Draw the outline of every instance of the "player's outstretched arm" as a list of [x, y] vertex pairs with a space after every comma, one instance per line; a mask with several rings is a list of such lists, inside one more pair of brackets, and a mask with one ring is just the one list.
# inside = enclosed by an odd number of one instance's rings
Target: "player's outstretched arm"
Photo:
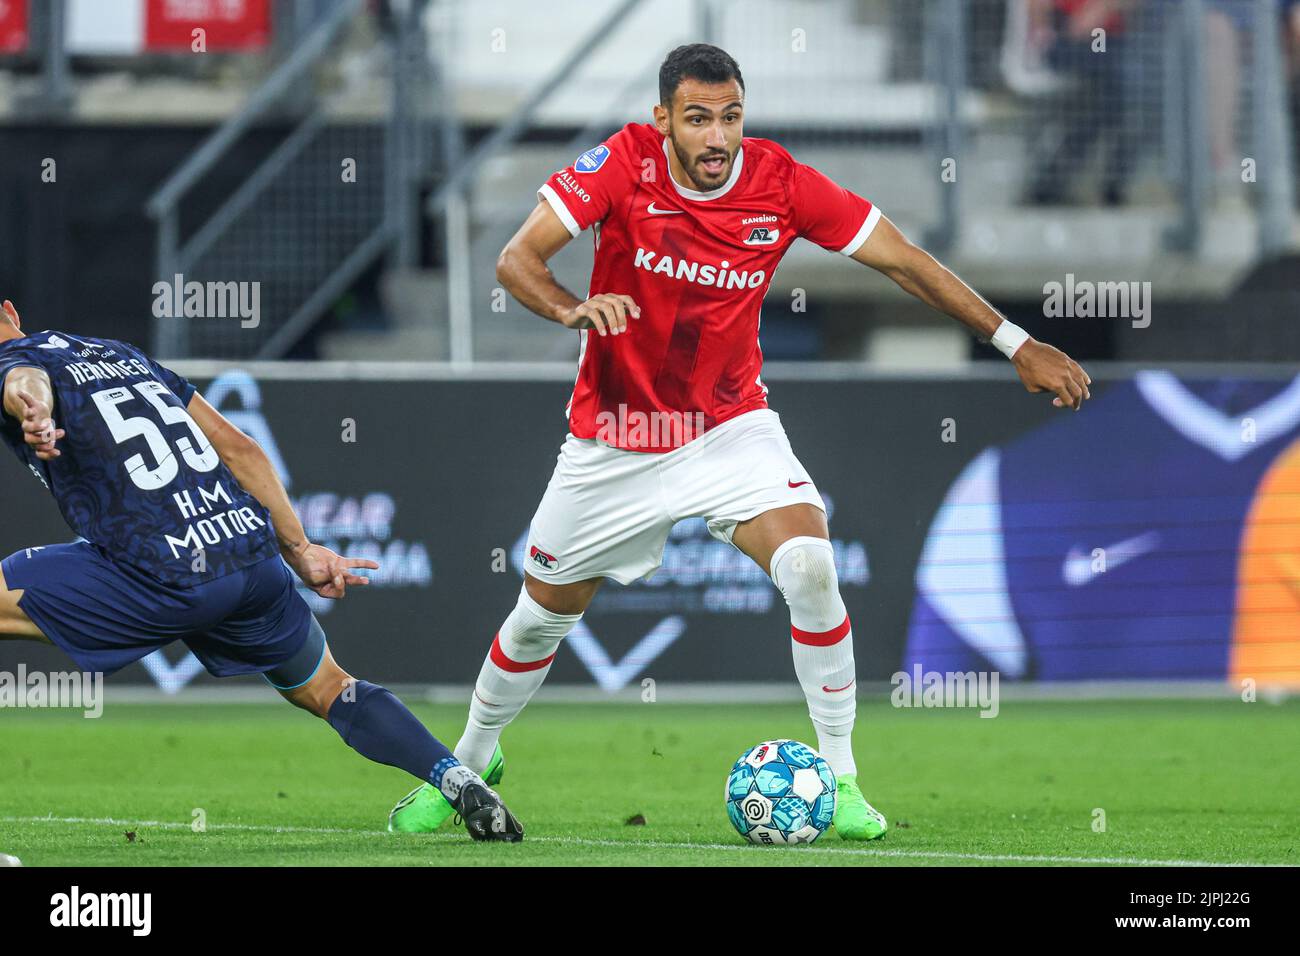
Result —
[[573, 238], [568, 229], [547, 202], [541, 200], [502, 251], [497, 261], [496, 274], [499, 281], [520, 303], [538, 315], [573, 329], [595, 329], [600, 335], [619, 334], [626, 330], [628, 318], [640, 318], [640, 309], [630, 296], [611, 293], [599, 294], [584, 302], [558, 284], [546, 262]]
[[350, 585], [367, 585], [366, 577], [352, 573], [352, 568], [378, 569], [378, 564], [372, 560], [346, 558], [310, 541], [269, 458], [257, 443], [226, 419], [196, 392], [188, 406], [188, 411], [241, 486], [258, 500], [268, 510], [284, 559], [306, 584], [323, 597], [342, 598]]
[[1033, 339], [1011, 323], [963, 281], [924, 250], [909, 241], [888, 218], [882, 217], [866, 241], [851, 257], [881, 272], [918, 299], [964, 324], [983, 340], [992, 342], [1011, 359], [1023, 384], [1029, 392], [1049, 391], [1055, 394], [1053, 405], [1078, 410], [1090, 394], [1091, 379], [1079, 364], [1056, 348]]

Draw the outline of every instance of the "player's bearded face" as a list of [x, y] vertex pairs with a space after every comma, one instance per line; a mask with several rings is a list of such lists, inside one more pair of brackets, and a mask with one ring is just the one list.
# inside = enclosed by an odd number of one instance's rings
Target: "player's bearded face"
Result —
[[691, 180], [696, 190], [707, 192], [718, 188], [726, 182], [730, 175], [734, 158], [734, 150], [711, 147], [701, 150], [692, 150], [673, 138], [672, 143], [679, 162]]
[[707, 85], [686, 79], [677, 90], [669, 128], [669, 139], [678, 161], [696, 190], [706, 192], [720, 188], [730, 177], [743, 134], [743, 118], [738, 104], [743, 94], [736, 83]]

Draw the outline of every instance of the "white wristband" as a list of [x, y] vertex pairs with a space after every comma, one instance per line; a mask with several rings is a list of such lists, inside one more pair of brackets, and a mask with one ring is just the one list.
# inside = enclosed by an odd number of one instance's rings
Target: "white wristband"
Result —
[[1021, 345], [1030, 338], [1029, 334], [1023, 329], [1009, 321], [1004, 319], [989, 341], [1010, 360]]

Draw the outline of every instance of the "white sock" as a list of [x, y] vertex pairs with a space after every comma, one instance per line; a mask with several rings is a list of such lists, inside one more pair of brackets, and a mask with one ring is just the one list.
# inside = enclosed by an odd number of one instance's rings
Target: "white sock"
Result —
[[857, 774], [850, 741], [856, 714], [856, 688], [852, 633], [849, 618], [839, 592], [832, 546], [828, 540], [807, 536], [790, 538], [776, 549], [771, 560], [771, 575], [791, 610], [792, 652], [796, 674], [805, 694], [818, 742], [818, 749], [837, 775]]
[[521, 588], [518, 603], [500, 628], [479, 674], [471, 701], [466, 728], [454, 751], [456, 758], [476, 773], [483, 773], [492, 756], [502, 731], [518, 714], [545, 679], [560, 642], [581, 618], [581, 614], [557, 614], [542, 607]]
[[439, 789], [448, 802], [454, 805], [464, 787], [471, 783], [482, 783], [481, 778], [467, 767], [460, 765], [449, 769], [443, 775]]

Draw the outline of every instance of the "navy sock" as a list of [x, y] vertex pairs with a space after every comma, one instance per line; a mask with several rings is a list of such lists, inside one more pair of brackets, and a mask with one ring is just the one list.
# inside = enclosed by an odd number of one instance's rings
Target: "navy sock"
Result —
[[335, 699], [328, 712], [328, 721], [351, 748], [370, 760], [399, 768], [442, 789], [443, 774], [460, 765], [449, 749], [429, 732], [419, 720], [387, 688], [359, 680]]

